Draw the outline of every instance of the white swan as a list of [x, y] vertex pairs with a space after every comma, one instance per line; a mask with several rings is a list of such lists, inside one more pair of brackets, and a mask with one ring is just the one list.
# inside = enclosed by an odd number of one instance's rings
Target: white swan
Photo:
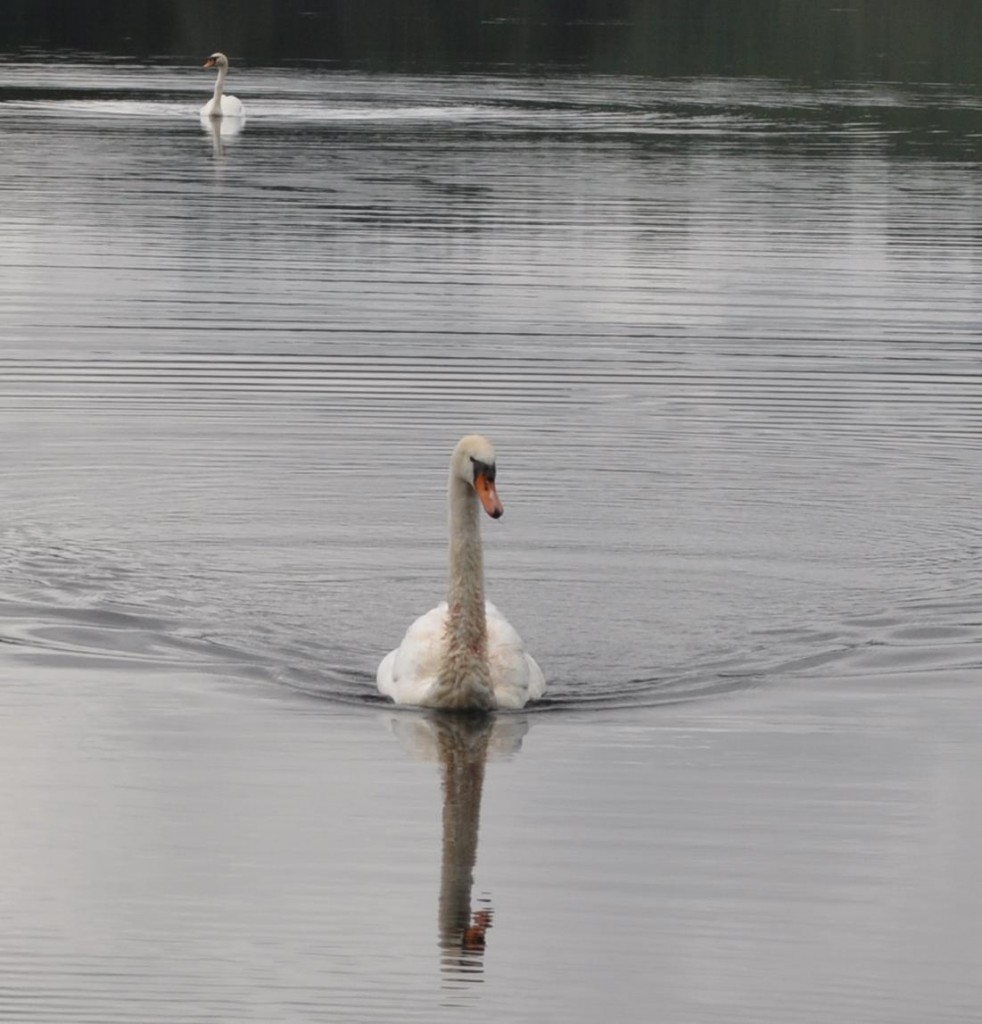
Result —
[[223, 53], [217, 52], [211, 55], [201, 67], [206, 68], [218, 67], [213, 97], [209, 102], [202, 107], [200, 113], [200, 117], [244, 117], [244, 107], [237, 97], [223, 94], [223, 84], [228, 71], [229, 64], [228, 59]]
[[498, 519], [504, 511], [495, 488], [495, 451], [489, 440], [477, 435], [466, 436], [458, 443], [451, 458], [448, 488], [449, 520], [449, 600], [417, 619], [408, 629], [399, 647], [384, 658], [377, 671], [378, 690], [400, 704], [460, 710], [516, 709], [541, 696], [545, 688], [544, 674], [526, 650], [520, 636], [493, 605], [485, 601], [478, 501], [492, 518]]

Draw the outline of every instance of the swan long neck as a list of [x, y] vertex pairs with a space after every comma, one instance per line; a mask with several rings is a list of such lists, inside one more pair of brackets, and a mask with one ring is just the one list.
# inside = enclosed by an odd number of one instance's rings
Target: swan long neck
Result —
[[215, 102], [220, 104], [223, 93], [223, 85], [227, 72], [227, 66], [218, 65], [218, 71], [215, 84], [213, 96]]
[[449, 519], [449, 566], [447, 636], [447, 651], [439, 676], [440, 706], [476, 709], [489, 709], [495, 707], [488, 662], [482, 549], [479, 522], [479, 507], [476, 493], [468, 483], [451, 473], [448, 489]]
[[479, 505], [476, 494], [471, 487], [457, 477], [452, 477], [449, 487], [449, 574], [448, 597], [450, 633], [452, 641], [486, 660], [487, 646], [484, 588], [483, 557], [479, 523]]

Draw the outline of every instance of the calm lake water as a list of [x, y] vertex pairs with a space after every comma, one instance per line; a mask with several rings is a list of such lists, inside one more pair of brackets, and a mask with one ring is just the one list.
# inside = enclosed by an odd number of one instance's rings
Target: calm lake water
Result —
[[[0, 1016], [24, 1021], [450, 1021], [871, 1022], [976, 1021], [982, 998], [982, 742], [982, 579], [977, 505], [982, 455], [982, 97], [943, 86], [847, 85], [817, 89], [753, 79], [381, 75], [234, 67], [227, 85], [247, 106], [242, 132], [211, 132], [197, 120], [213, 78], [197, 68], [88, 62], [0, 63], [0, 429], [4, 442], [0, 539], [0, 857], [5, 928], [0, 944]], [[549, 680], [547, 699], [525, 713], [476, 722], [395, 711], [374, 693], [376, 663], [444, 590], [446, 462], [457, 438], [476, 429], [496, 441], [504, 519], [484, 522], [489, 595], [522, 633]]]

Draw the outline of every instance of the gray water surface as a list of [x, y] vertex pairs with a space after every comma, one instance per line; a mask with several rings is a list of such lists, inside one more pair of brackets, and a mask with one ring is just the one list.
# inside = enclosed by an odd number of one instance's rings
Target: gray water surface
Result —
[[[227, 85], [247, 106], [243, 130], [215, 132], [196, 118], [212, 79], [192, 68], [10, 62], [0, 65], [0, 435], [5, 440], [0, 541], [0, 742], [5, 918], [0, 1009], [13, 1020], [593, 1020], [664, 1021], [974, 1021], [981, 1000], [980, 749], [982, 630], [977, 493], [982, 457], [980, 307], [982, 109], [972, 92], [872, 84], [812, 89], [759, 80], [375, 75], [234, 68]], [[458, 436], [478, 429], [496, 441], [504, 519], [484, 524], [489, 595], [519, 629], [550, 681], [546, 700], [524, 713], [475, 724], [395, 711], [374, 694], [374, 668], [412, 619], [443, 596], [445, 464]]]

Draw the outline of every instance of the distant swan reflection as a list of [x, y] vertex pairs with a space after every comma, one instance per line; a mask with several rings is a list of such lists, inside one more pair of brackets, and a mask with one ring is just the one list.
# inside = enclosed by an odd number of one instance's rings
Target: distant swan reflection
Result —
[[490, 901], [482, 899], [478, 908], [472, 909], [473, 874], [477, 856], [480, 810], [486, 760], [516, 753], [529, 726], [527, 716], [431, 712], [424, 714], [401, 714], [390, 716], [391, 728], [408, 752], [419, 759], [438, 761], [441, 767], [443, 796], [442, 848], [438, 921], [442, 971], [460, 980], [481, 981], [487, 934], [494, 920]]
[[212, 153], [215, 158], [220, 158], [224, 156], [224, 144], [234, 139], [242, 132], [245, 122], [245, 117], [233, 118], [200, 116], [201, 127], [210, 136], [212, 143]]

